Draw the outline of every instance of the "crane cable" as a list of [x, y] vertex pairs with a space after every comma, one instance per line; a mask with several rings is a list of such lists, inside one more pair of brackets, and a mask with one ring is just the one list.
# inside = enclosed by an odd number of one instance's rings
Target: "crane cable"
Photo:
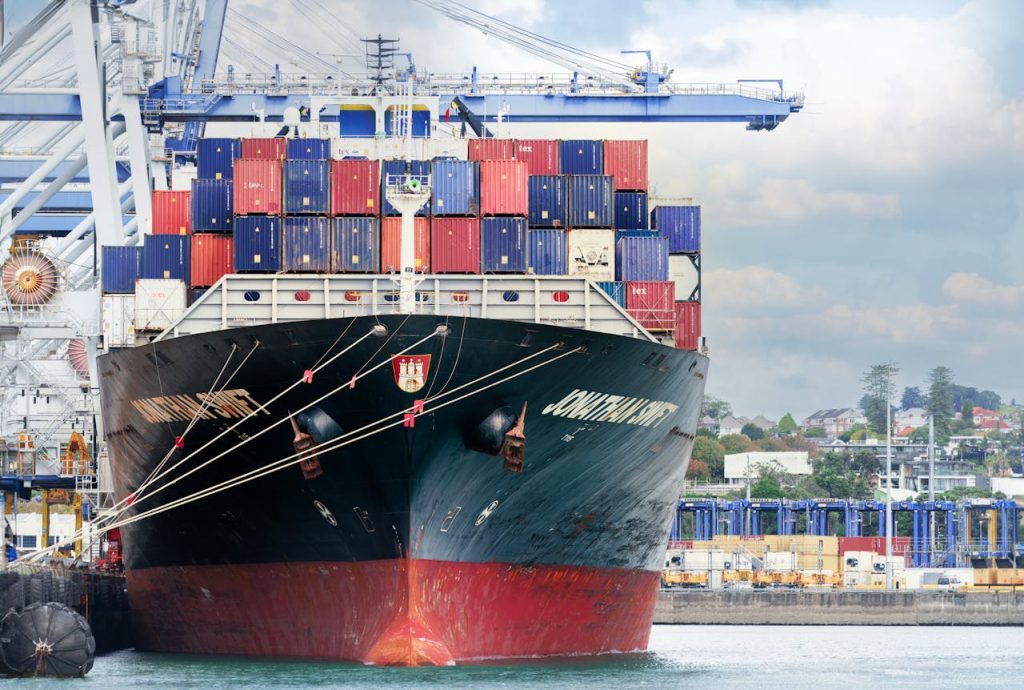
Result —
[[[127, 525], [257, 479], [298, 463], [311, 453], [319, 454], [329, 452], [364, 439], [401, 424], [405, 423], [404, 415], [411, 413], [417, 416], [428, 413], [427, 409], [421, 409], [411, 406], [363, 426], [357, 429], [298, 453], [290, 455], [215, 485], [100, 528], [104, 532]], [[578, 347], [493, 382], [429, 409], [431, 413], [559, 360], [572, 354], [582, 351], [583, 347]], [[490, 372], [450, 390], [423, 401], [425, 405], [471, 386], [481, 381], [539, 356], [553, 349], [564, 347], [560, 342]], [[12, 563], [29, 562], [35, 560], [75, 541], [79, 537], [73, 536], [66, 540], [18, 559]], [[404, 417], [367, 433], [366, 430], [397, 416]], [[154, 495], [170, 485], [166, 484], [150, 495]], [[231, 448], [229, 452], [244, 444], [244, 440]], [[289, 415], [278, 422], [290, 419]]]

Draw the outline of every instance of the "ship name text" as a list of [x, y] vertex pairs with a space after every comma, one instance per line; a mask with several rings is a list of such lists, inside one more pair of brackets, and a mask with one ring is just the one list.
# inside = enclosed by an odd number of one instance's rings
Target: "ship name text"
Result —
[[132, 406], [150, 423], [189, 421], [195, 418], [210, 420], [250, 417], [259, 413], [270, 414], [246, 389], [230, 389], [217, 392], [162, 396], [140, 399], [131, 401]]
[[575, 389], [559, 401], [548, 405], [543, 409], [542, 413], [557, 416], [588, 421], [623, 423], [655, 428], [670, 415], [678, 409], [678, 405], [668, 402]]

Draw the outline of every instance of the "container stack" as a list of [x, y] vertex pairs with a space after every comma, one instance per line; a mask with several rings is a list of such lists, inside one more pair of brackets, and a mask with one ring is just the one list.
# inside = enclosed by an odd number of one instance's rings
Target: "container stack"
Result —
[[669, 279], [673, 282], [675, 293], [674, 316], [674, 338], [676, 348], [694, 350], [698, 348], [701, 335], [700, 271], [700, 207], [695, 205], [659, 206], [651, 210], [651, 225], [668, 244]]
[[526, 162], [513, 159], [513, 140], [485, 139], [477, 142], [478, 148], [470, 146], [470, 156], [474, 155], [474, 151], [485, 157], [480, 160], [480, 191], [481, 273], [524, 273], [528, 271], [530, 245], [527, 235], [527, 217], [529, 212], [528, 167]]
[[282, 244], [282, 270], [287, 272], [310, 273], [325, 273], [331, 270], [330, 224], [328, 216], [331, 210], [330, 159], [330, 140], [317, 138], [297, 138], [287, 140], [282, 179], [283, 183], [284, 213]]
[[[432, 198], [416, 213], [414, 233], [416, 271], [425, 273], [566, 275], [590, 278], [645, 329], [673, 338], [678, 348], [697, 349], [700, 335], [700, 207], [651, 205], [648, 198], [648, 145], [646, 141], [480, 139], [469, 142], [467, 159], [441, 156], [431, 161], [370, 160], [339, 149], [340, 159], [331, 159], [331, 140], [310, 138], [201, 139], [197, 148], [197, 176], [190, 191], [155, 191], [153, 232], [139, 249], [108, 247], [103, 250], [103, 291], [111, 298], [109, 328], [113, 329], [116, 295], [137, 298], [142, 281], [175, 281], [195, 299], [227, 273], [395, 273], [400, 271], [401, 215], [386, 199], [387, 175], [431, 176]], [[149, 315], [141, 325], [161, 329], [174, 321], [171, 313]], [[176, 287], [144, 284], [143, 292], [159, 293], [175, 302]], [[110, 333], [111, 343], [127, 341]]]
[[[190, 302], [195, 296], [195, 291], [209, 287], [224, 275], [233, 272], [234, 179], [235, 161], [240, 151], [240, 143], [238, 139], [219, 138], [201, 139], [197, 144], [197, 178], [192, 182], [191, 199], [191, 234], [188, 250], [189, 261], [186, 282], [189, 292]], [[144, 255], [150, 251], [144, 248]], [[162, 247], [163, 252], [170, 251]]]
[[342, 273], [376, 273], [380, 271], [381, 224], [380, 219], [381, 200], [380, 162], [363, 159], [331, 160], [331, 271]]
[[435, 159], [431, 166], [432, 193], [430, 231], [431, 271], [435, 273], [467, 273], [474, 274], [480, 272], [481, 210], [480, 182], [480, 162], [473, 160], [461, 160], [454, 158]]

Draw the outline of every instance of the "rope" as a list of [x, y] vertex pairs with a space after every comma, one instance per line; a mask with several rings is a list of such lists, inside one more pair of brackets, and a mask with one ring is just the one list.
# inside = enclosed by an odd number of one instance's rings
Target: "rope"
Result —
[[[404, 423], [404, 419], [399, 419], [374, 430], [363, 433], [367, 429], [398, 415], [404, 415], [415, 408], [408, 407], [335, 439], [291, 455], [208, 488], [128, 518], [107, 528], [119, 527], [130, 524], [258, 479], [303, 461], [304, 457], [314, 451], [318, 454], [330, 452], [377, 434]], [[460, 396], [430, 408], [431, 413], [559, 360], [583, 349], [578, 347], [574, 349]], [[496, 371], [474, 380], [476, 381], [493, 375]], [[533, 357], [552, 348], [548, 349], [529, 356]], [[426, 409], [416, 415], [426, 414]], [[528, 357], [509, 366], [525, 361]]]
[[[246, 421], [250, 417], [244, 417], [235, 423], [227, 428], [203, 445], [181, 459], [173, 465], [165, 470], [161, 473], [154, 475], [152, 472], [151, 474], [136, 491], [139, 491], [143, 486], [151, 484], [164, 477], [213, 443]], [[373, 335], [373, 330], [369, 330], [366, 334], [355, 341], [345, 349], [334, 355], [321, 365], [314, 367], [311, 371], [315, 372], [319, 371], [328, 366], [334, 361], [346, 353], [367, 338]], [[129, 499], [128, 495], [126, 497], [117, 502], [113, 507], [114, 509], [118, 509], [117, 512], [103, 517], [107, 519], [115, 519], [121, 516], [128, 506], [126, 504]], [[282, 391], [276, 396], [267, 402], [260, 405], [261, 410], [262, 409], [271, 404], [303, 382], [302, 377], [300, 379]], [[232, 450], [267, 431], [288, 418], [285, 418], [260, 431], [255, 435], [244, 440], [228, 451]], [[133, 501], [133, 505], [140, 502], [146, 498], [157, 493], [178, 480], [177, 479], [159, 488], [151, 494], [146, 494], [141, 497], [136, 497], [135, 501]], [[83, 526], [82, 530], [77, 530], [70, 539], [69, 543], [78, 539], [81, 538], [85, 531]], [[51, 549], [44, 549], [44, 550], [35, 552], [35, 553], [25, 557], [26, 558], [35, 558], [53, 550]], [[221, 455], [214, 458], [200, 466], [201, 467], [217, 459], [223, 455], [223, 452]], [[93, 523], [92, 528], [104, 527], [105, 526]], [[103, 531], [107, 531], [113, 528], [108, 525], [106, 525]], [[190, 474], [199, 468], [197, 467], [182, 476]], [[349, 325], [350, 327], [355, 320], [354, 316]], [[426, 337], [433, 337], [433, 333]], [[252, 355], [252, 351], [248, 354]], [[349, 385], [347, 381], [345, 385]], [[311, 404], [316, 404], [315, 402]]]
[[[408, 407], [339, 437], [313, 447], [305, 451], [293, 454], [269, 464], [163, 505], [103, 527], [103, 532], [129, 524], [257, 479], [302, 461], [304, 456], [313, 451], [318, 454], [332, 451], [404, 423], [404, 416], [415, 407]], [[463, 395], [430, 408], [431, 413], [566, 357], [583, 349], [578, 347], [567, 352], [493, 382]], [[445, 393], [441, 393], [425, 401], [430, 402], [438, 400], [481, 381], [539, 356], [551, 350], [562, 347], [560, 342], [474, 379]], [[24, 558], [37, 558], [75, 541], [73, 537], [66, 541], [55, 545]], [[397, 416], [402, 418], [367, 433], [363, 431]], [[170, 483], [161, 487], [150, 496], [155, 494], [167, 487]], [[244, 441], [225, 452], [230, 452], [244, 443]], [[424, 410], [418, 413], [414, 412], [417, 416], [428, 413]], [[291, 417], [284, 417], [279, 423]]]
[[[254, 434], [247, 437], [231, 447], [162, 485], [152, 492], [139, 499], [135, 500], [132, 505], [137, 505], [142, 501], [160, 492], [248, 443], [281, 424], [290, 420], [292, 415], [287, 415]], [[298, 409], [297, 414], [321, 402], [325, 399], [350, 386], [351, 380], [345, 380], [342, 384], [315, 400]], [[418, 346], [436, 335], [435, 331], [398, 353], [400, 355]], [[353, 377], [356, 380], [371, 373], [382, 366], [391, 362], [390, 357], [364, 373]], [[181, 464], [183, 460], [154, 479], [160, 479]], [[202, 447], [209, 446], [212, 440]], [[276, 396], [279, 398], [283, 393]]]

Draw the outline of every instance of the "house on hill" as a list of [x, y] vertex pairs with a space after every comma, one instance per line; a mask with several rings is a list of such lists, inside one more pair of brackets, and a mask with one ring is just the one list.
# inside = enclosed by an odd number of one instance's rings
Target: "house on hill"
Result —
[[867, 419], [860, 411], [852, 408], [830, 408], [817, 411], [802, 421], [802, 426], [805, 430], [814, 427], [824, 427], [827, 436], [838, 437], [857, 424], [867, 424]]

